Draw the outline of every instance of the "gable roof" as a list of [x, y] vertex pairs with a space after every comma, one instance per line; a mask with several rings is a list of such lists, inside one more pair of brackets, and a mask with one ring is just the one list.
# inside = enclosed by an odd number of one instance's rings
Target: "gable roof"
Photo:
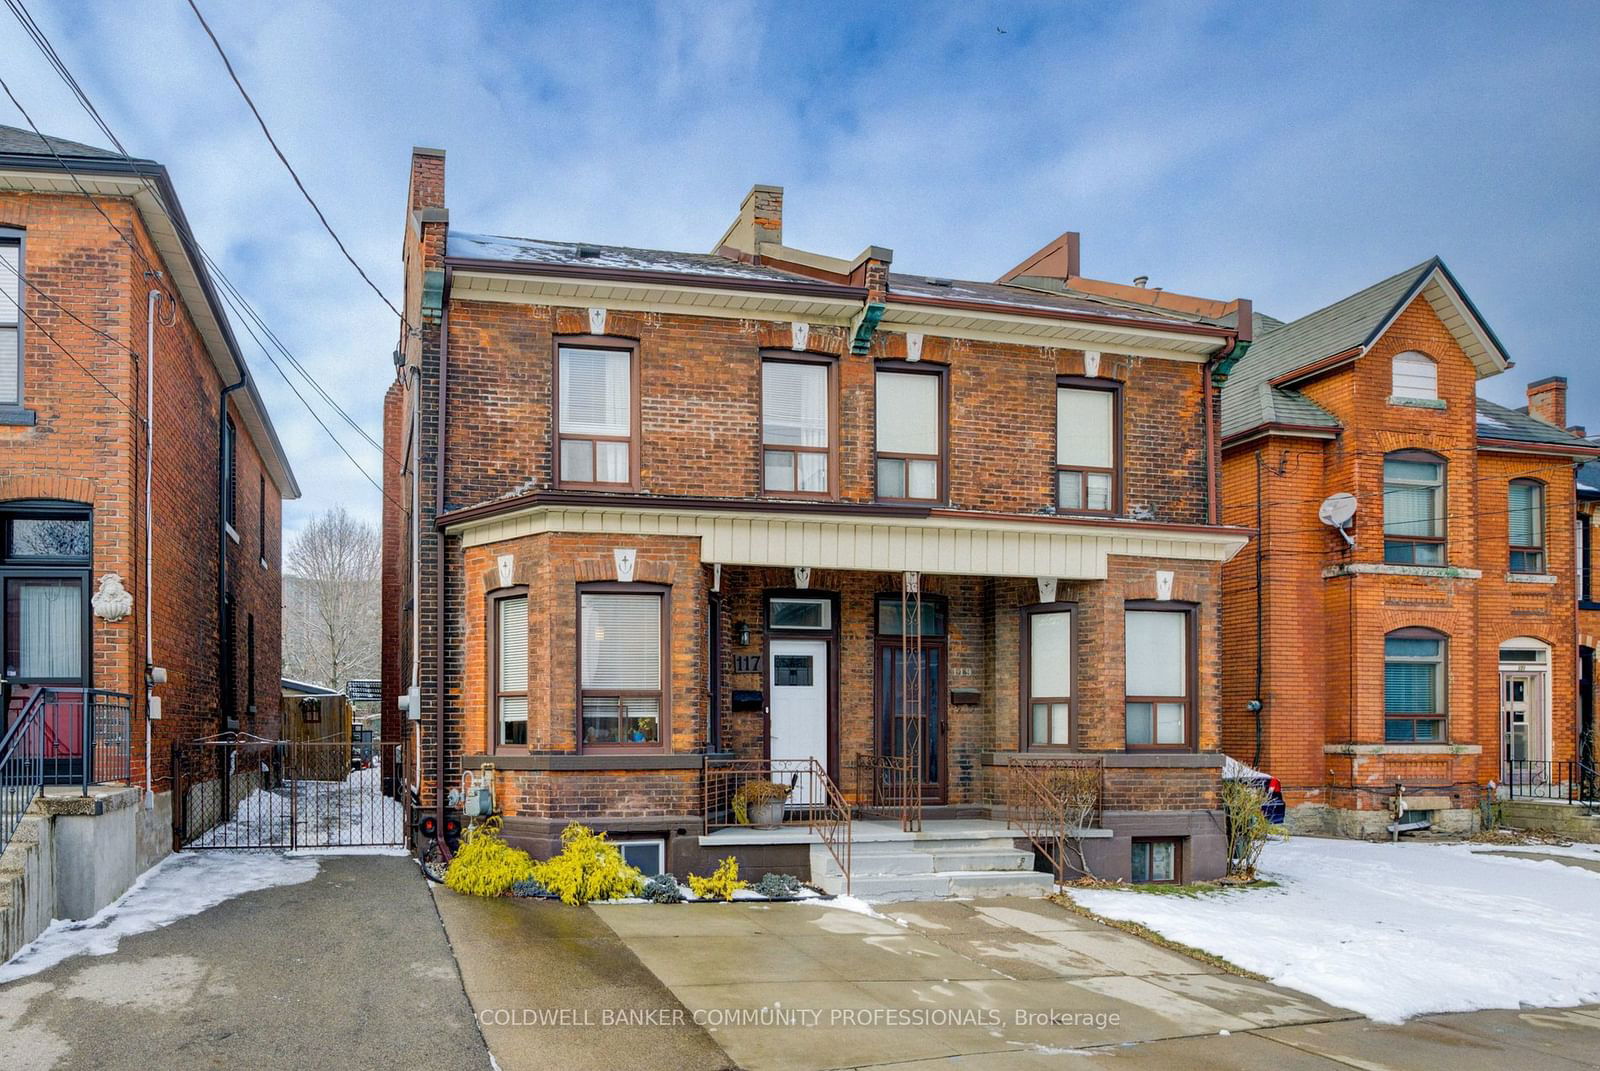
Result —
[[95, 177], [88, 187], [100, 196], [131, 198], [168, 270], [175, 289], [223, 382], [242, 379], [245, 389], [233, 396], [251, 439], [262, 456], [268, 474], [284, 499], [298, 498], [301, 492], [286, 454], [235, 337], [225, 309], [191, 231], [166, 168], [160, 163], [0, 124], [0, 189], [81, 195], [77, 180], [87, 174]]
[[1296, 320], [1276, 326], [1265, 316], [1256, 322], [1263, 333], [1234, 370], [1222, 391], [1222, 433], [1225, 438], [1274, 421], [1265, 400], [1277, 401], [1278, 394], [1264, 395], [1260, 388], [1268, 384], [1290, 385], [1283, 381], [1345, 353], [1353, 359], [1366, 353], [1396, 318], [1418, 295], [1425, 296], [1482, 376], [1500, 372], [1510, 365], [1504, 349], [1441, 259], [1435, 256]]

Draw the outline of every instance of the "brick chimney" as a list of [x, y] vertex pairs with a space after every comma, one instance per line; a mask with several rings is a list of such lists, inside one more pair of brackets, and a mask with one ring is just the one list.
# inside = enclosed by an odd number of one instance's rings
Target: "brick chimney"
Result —
[[415, 146], [412, 151], [408, 195], [408, 215], [426, 209], [443, 209], [445, 205], [445, 150]]
[[737, 217], [713, 248], [713, 252], [728, 247], [743, 253], [758, 255], [762, 244], [781, 245], [783, 240], [782, 214], [783, 210], [783, 187], [758, 184], [752, 187], [743, 200]]
[[1530, 415], [1559, 429], [1567, 429], [1566, 408], [1567, 380], [1565, 376], [1551, 376], [1529, 384], [1527, 388], [1528, 410]]

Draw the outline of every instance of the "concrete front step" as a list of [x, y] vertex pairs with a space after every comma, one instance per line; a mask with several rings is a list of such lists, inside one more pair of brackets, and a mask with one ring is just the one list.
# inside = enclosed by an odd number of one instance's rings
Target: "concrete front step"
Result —
[[[864, 900], [875, 901], [934, 900], [948, 898], [981, 898], [1014, 896], [1043, 897], [1053, 890], [1053, 877], [1048, 874], [1019, 870], [1015, 871], [947, 871], [924, 874], [892, 875], [852, 875], [851, 894]], [[826, 892], [837, 894], [844, 892], [842, 875], [814, 875], [814, 882]]]
[[[851, 849], [851, 891], [855, 896], [878, 901], [935, 899], [955, 897], [1043, 896], [1052, 890], [1052, 876], [1034, 872], [1034, 852], [1015, 848], [1015, 838], [1004, 834], [991, 836], [855, 841]], [[818, 844], [811, 848], [812, 882], [828, 892], [843, 893], [843, 874], [830, 853]]]
[[[852, 851], [851, 864], [853, 874], [857, 876], [898, 876], [953, 871], [985, 871], [1008, 872], [1033, 869], [1033, 853], [1009, 848], [956, 851], [932, 850], [908, 850], [892, 854], [879, 851], [862, 852], [860, 845]], [[813, 864], [813, 874], [817, 872], [819, 862], [824, 871], [838, 874], [838, 866], [830, 854], [823, 852], [821, 860]]]

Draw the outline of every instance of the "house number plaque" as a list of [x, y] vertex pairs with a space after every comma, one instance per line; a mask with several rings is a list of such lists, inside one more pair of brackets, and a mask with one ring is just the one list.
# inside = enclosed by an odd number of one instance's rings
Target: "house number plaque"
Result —
[[734, 672], [739, 673], [756, 673], [760, 671], [761, 663], [759, 654], [751, 654], [747, 655], [734, 655]]

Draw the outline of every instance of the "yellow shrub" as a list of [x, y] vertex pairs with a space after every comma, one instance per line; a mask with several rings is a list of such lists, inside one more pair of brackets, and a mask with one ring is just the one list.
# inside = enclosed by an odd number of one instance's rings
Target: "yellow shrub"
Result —
[[461, 894], [492, 897], [503, 895], [517, 882], [533, 877], [534, 863], [525, 851], [511, 847], [499, 836], [500, 818], [494, 817], [479, 826], [469, 828], [463, 835], [461, 846], [452, 859], [444, 876], [446, 886]]
[[695, 896], [700, 899], [731, 900], [734, 894], [748, 886], [748, 882], [738, 879], [738, 864], [735, 857], [729, 856], [724, 859], [710, 877], [701, 877], [692, 874], [688, 876], [688, 881]]
[[575, 905], [597, 900], [609, 900], [637, 895], [644, 885], [644, 877], [639, 870], [625, 863], [618, 848], [606, 841], [604, 833], [597, 833], [583, 825], [571, 823], [562, 832], [563, 851], [557, 856], [533, 866], [531, 876], [565, 903]]

